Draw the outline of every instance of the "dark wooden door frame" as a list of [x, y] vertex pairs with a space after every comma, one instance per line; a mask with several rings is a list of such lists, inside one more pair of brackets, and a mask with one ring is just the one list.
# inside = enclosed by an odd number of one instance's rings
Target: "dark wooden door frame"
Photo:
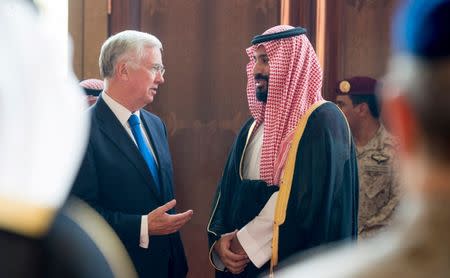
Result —
[[110, 14], [108, 18], [108, 32], [110, 36], [121, 31], [125, 29], [132, 30], [140, 30], [140, 12], [141, 0], [110, 0], [111, 9]]

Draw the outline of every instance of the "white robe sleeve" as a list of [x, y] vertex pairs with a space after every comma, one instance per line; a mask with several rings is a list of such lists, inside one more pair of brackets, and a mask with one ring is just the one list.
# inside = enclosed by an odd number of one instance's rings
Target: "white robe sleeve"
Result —
[[254, 265], [259, 268], [265, 264], [266, 262], [270, 260], [272, 253], [272, 246], [273, 228], [275, 209], [278, 193], [276, 191], [270, 198], [264, 207], [258, 215], [244, 227], [238, 231], [237, 236], [241, 245]]

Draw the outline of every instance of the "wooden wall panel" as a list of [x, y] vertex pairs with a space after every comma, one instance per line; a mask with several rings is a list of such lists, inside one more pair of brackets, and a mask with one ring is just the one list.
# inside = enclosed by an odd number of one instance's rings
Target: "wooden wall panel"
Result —
[[98, 60], [101, 46], [108, 36], [107, 29], [107, 0], [97, 0], [95, 1], [85, 0], [84, 7], [84, 40], [83, 45], [84, 49], [83, 74], [83, 79], [92, 78], [100, 78]]
[[307, 33], [308, 38], [313, 46], [314, 48], [316, 45], [316, 21], [317, 15], [316, 11], [317, 7], [317, 0], [290, 0], [290, 20], [289, 24], [295, 27], [300, 26], [306, 28], [308, 32]]
[[356, 1], [346, 1], [343, 10], [344, 23], [341, 37], [344, 45], [342, 53], [343, 63], [342, 73], [342, 78], [356, 74], [369, 75], [377, 78], [382, 76], [385, 70], [386, 63], [389, 53], [389, 37], [391, 18], [396, 1], [389, 0], [367, 1]]
[[108, 27], [107, 0], [99, 0], [95, 1], [85, 0], [69, 0], [69, 32], [72, 38], [73, 44], [73, 64], [75, 73], [79, 80], [90, 78], [99, 78], [99, 74], [98, 59], [101, 45], [104, 42], [108, 35], [107, 29]]
[[69, 27], [69, 32], [72, 38], [73, 48], [73, 66], [75, 74], [79, 78], [83, 76], [83, 35], [84, 25], [83, 16], [84, 12], [83, 7], [83, 1], [71, 0], [68, 3], [68, 7], [69, 11], [68, 13]]
[[337, 0], [335, 1], [327, 1], [326, 14], [326, 44], [324, 74], [325, 72], [324, 94], [329, 99], [334, 100], [335, 96], [334, 89], [338, 80], [355, 75], [367, 75], [376, 78], [381, 78], [384, 72], [389, 55], [389, 38], [390, 24], [393, 13], [399, 1], [395, 0]]
[[130, 29], [131, 30], [140, 30], [140, 16], [141, 0], [110, 0], [112, 9], [111, 14], [109, 19], [108, 30], [108, 34], [112, 35], [121, 31]]
[[334, 88], [339, 76], [342, 76], [341, 69], [343, 61], [341, 52], [343, 47], [341, 36], [342, 36], [342, 30], [341, 26], [343, 22], [342, 9], [344, 0], [338, 0], [334, 1], [326, 1], [325, 10], [325, 28], [324, 55], [323, 59], [324, 63], [322, 66], [324, 78], [323, 79], [323, 85], [322, 90], [324, 98], [328, 100], [334, 101], [335, 97]]

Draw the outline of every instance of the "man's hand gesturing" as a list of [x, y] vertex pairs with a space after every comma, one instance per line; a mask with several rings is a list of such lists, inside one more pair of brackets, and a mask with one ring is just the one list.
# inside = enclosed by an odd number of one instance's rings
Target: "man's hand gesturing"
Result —
[[176, 204], [176, 200], [174, 199], [155, 209], [148, 214], [148, 231], [149, 235], [165, 235], [173, 233], [177, 231], [185, 224], [190, 220], [193, 214], [193, 210], [188, 210], [182, 213], [175, 214], [171, 215], [166, 212], [173, 208], [174, 208]]

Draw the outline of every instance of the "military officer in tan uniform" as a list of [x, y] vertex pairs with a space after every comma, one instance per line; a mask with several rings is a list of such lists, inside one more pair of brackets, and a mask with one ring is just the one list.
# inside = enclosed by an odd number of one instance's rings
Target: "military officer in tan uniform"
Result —
[[342, 109], [348, 120], [357, 148], [357, 153], [360, 189], [359, 200], [359, 206], [358, 229], [360, 238], [368, 238], [379, 232], [391, 222], [393, 213], [398, 204], [399, 198], [398, 178], [396, 178], [395, 162], [396, 142], [395, 138], [390, 134], [379, 120], [380, 110], [375, 96], [376, 80], [369, 77], [356, 76], [339, 82], [337, 90], [338, 94], [336, 101], [337, 105]]

